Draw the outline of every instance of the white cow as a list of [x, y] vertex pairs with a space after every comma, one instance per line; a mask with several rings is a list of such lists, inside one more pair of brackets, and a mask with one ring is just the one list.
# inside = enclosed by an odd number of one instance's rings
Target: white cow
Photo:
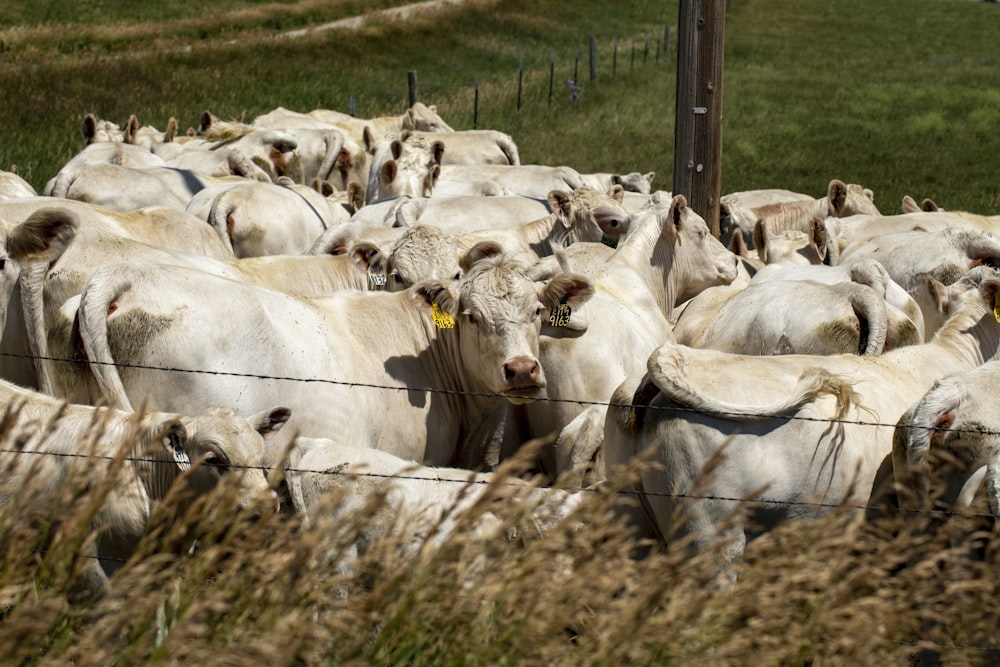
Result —
[[439, 140], [427, 139], [435, 135], [422, 135], [399, 138], [393, 138], [379, 142], [372, 154], [371, 164], [366, 192], [366, 203], [373, 203], [389, 197], [404, 195], [419, 197], [429, 196], [433, 190], [440, 173], [444, 150], [444, 144]]
[[202, 115], [197, 137], [206, 142], [209, 150], [218, 150], [222, 148], [234, 149], [248, 158], [270, 176], [271, 181], [275, 181], [281, 176], [286, 176], [298, 183], [305, 183], [302, 163], [297, 151], [297, 141], [291, 135], [280, 130], [256, 127], [237, 121], [223, 121], [206, 111]]
[[935, 508], [954, 510], [969, 506], [977, 494], [987, 495], [993, 516], [1000, 516], [1000, 421], [997, 417], [994, 393], [1000, 379], [1000, 362], [990, 361], [972, 370], [942, 378], [901, 416], [894, 432], [892, 454], [892, 473], [899, 505], [902, 509], [927, 510]]
[[791, 228], [808, 233], [814, 219], [824, 220], [829, 217], [841, 217], [858, 214], [881, 215], [874, 203], [872, 191], [855, 184], [846, 184], [838, 179], [832, 179], [828, 186], [827, 194], [823, 197], [806, 201], [786, 200], [742, 210], [733, 202], [720, 214], [721, 240], [728, 245], [733, 234], [739, 232], [744, 236], [745, 242], [749, 245], [753, 242], [752, 231], [757, 220], [763, 221], [769, 231], [776, 234]]
[[449, 183], [473, 183], [478, 184], [491, 182], [497, 185], [504, 194], [544, 199], [549, 191], [558, 190], [569, 191], [577, 189], [585, 185], [579, 172], [569, 166], [525, 165], [446, 165], [441, 167], [436, 189], [443, 190], [447, 188]]
[[[590, 403], [606, 402], [621, 381], [644, 368], [648, 355], [666, 340], [672, 340], [670, 321], [675, 305], [708, 287], [733, 281], [737, 277], [736, 257], [711, 235], [704, 220], [688, 207], [683, 196], [668, 197], [663, 193], [655, 193], [646, 207], [632, 218], [630, 232], [606, 262], [589, 273], [588, 278], [595, 284], [596, 294], [583, 308], [572, 307], [566, 318], [555, 312], [542, 331], [541, 362], [549, 369], [549, 396], [557, 402], [525, 405], [527, 437], [545, 437], [560, 432]], [[548, 474], [559, 474], [553, 452], [543, 452], [542, 465]]]
[[183, 212], [194, 195], [204, 188], [214, 184], [246, 182], [244, 178], [237, 176], [218, 177], [166, 166], [135, 168], [105, 163], [95, 163], [69, 162], [44, 186], [43, 195], [81, 201], [121, 212], [127, 212], [148, 206], [163, 206]]
[[[484, 244], [471, 249], [465, 276], [458, 282], [426, 282], [399, 293], [341, 292], [322, 298], [304, 299], [168, 265], [106, 265], [92, 275], [81, 296], [77, 317], [82, 344], [104, 397], [113, 405], [185, 406], [219, 402], [251, 415], [276, 397], [296, 412], [296, 431], [305, 436], [333, 438], [346, 443], [385, 450], [402, 457], [442, 465], [478, 465], [481, 451], [497, 436], [507, 401], [518, 403], [545, 395], [546, 375], [537, 353], [542, 315], [562, 301], [577, 307], [592, 295], [592, 285], [580, 276], [558, 275], [543, 285], [533, 283], [521, 266], [498, 254], [496, 246]], [[146, 367], [186, 368], [209, 373], [182, 373], [151, 370]]]
[[926, 281], [929, 276], [946, 285], [950, 284], [970, 269], [981, 264], [1000, 266], [1000, 241], [988, 233], [947, 228], [940, 231], [930, 232], [910, 231], [883, 235], [864, 243], [847, 247], [841, 254], [840, 262], [849, 262], [865, 259], [877, 260], [885, 268], [891, 278], [915, 298], [922, 311], [925, 327], [925, 339], [929, 340], [943, 322], [945, 313], [941, 306], [941, 295], [932, 291], [933, 284]]
[[85, 483], [100, 489], [103, 483], [111, 486], [92, 522], [95, 539], [86, 541], [82, 552], [88, 560], [79, 585], [82, 593], [102, 594], [110, 575], [133, 553], [157, 504], [171, 495], [175, 501], [189, 502], [190, 495], [176, 494], [175, 484], [183, 483], [189, 493], [204, 494], [217, 487], [231, 488], [236, 505], [233, 509], [261, 506], [275, 508], [276, 498], [261, 469], [265, 462], [265, 443], [291, 416], [286, 408], [274, 408], [245, 419], [228, 409], [208, 409], [190, 416], [159, 412], [141, 413], [67, 403], [0, 380], [0, 398], [6, 408], [7, 425], [0, 456], [0, 504], [24, 520], [52, 515], [54, 508], [73, 499], [68, 494]]
[[443, 133], [433, 132], [423, 132], [404, 130], [400, 135], [404, 141], [411, 137], [421, 136], [428, 141], [441, 141], [444, 147], [441, 165], [520, 165], [519, 153], [516, 143], [510, 135], [494, 130], [462, 130]]
[[458, 235], [474, 231], [513, 227], [538, 220], [553, 212], [546, 200], [517, 196], [497, 196], [493, 197], [471, 196], [455, 196], [457, 197], [403, 198], [392, 210], [389, 226], [401, 226], [410, 227], [420, 224], [433, 226], [449, 233]]
[[479, 543], [485, 540], [509, 539], [512, 534], [524, 541], [543, 534], [568, 517], [579, 507], [586, 492], [570, 492], [554, 488], [540, 488], [503, 473], [480, 473], [454, 468], [423, 466], [382, 451], [345, 445], [327, 439], [297, 438], [285, 474], [293, 505], [310, 523], [341, 536], [351, 533], [351, 548], [347, 558], [337, 564], [342, 569], [350, 568], [350, 559], [361, 554], [379, 540], [389, 540], [406, 558], [431, 553], [449, 540], [465, 534]]
[[25, 198], [38, 196], [36, 190], [15, 171], [4, 171], [0, 170], [0, 201], [11, 199]]
[[[35, 387], [52, 394], [68, 397], [74, 396], [61, 379], [68, 370], [58, 361], [44, 361], [49, 357], [50, 343], [57, 349], [67, 348], [69, 331], [53, 329], [64, 303], [81, 292], [87, 280], [96, 269], [109, 262], [140, 261], [157, 262], [186, 267], [300, 296], [322, 296], [341, 289], [377, 289], [381, 283], [371, 280], [370, 263], [379, 251], [373, 246], [360, 243], [336, 256], [285, 255], [223, 260], [146, 244], [78, 223], [75, 215], [63, 209], [50, 209], [46, 214], [76, 227], [76, 235], [65, 248], [57, 249], [38, 261], [29, 261], [20, 276], [18, 294], [24, 309], [13, 312], [5, 332], [5, 338], [14, 350], [15, 341], [27, 340], [25, 351], [40, 360], [31, 368], [21, 369], [21, 376], [4, 375], [26, 386]], [[1, 368], [8, 374], [9, 360], [4, 359]]]
[[207, 188], [192, 197], [185, 211], [205, 221], [232, 251], [235, 257], [251, 257], [305, 253], [329, 227], [349, 220], [346, 210], [339, 206], [331, 206], [331, 202], [317, 191], [304, 186], [246, 181]]
[[449, 133], [454, 131], [438, 113], [436, 105], [426, 105], [418, 101], [401, 115], [389, 115], [370, 118], [357, 118], [348, 114], [328, 109], [314, 109], [308, 113], [309, 117], [343, 128], [364, 146], [366, 142], [371, 145], [394, 134], [408, 130], [412, 130], [437, 133]]
[[933, 211], [929, 212], [913, 212], [889, 216], [867, 215], [857, 215], [828, 220], [829, 224], [842, 252], [849, 247], [856, 247], [886, 235], [914, 231], [938, 232], [949, 228], [996, 234], [1000, 231], [1000, 219], [989, 216], [979, 216], [957, 212]]
[[604, 453], [608, 472], [644, 456], [657, 465], [643, 472], [636, 489], [642, 510], [631, 515], [640, 529], [669, 540], [691, 535], [691, 549], [712, 552], [723, 570], [741, 554], [748, 539], [787, 520], [821, 516], [837, 505], [864, 505], [880, 464], [890, 449], [896, 419], [941, 377], [973, 368], [1000, 355], [1000, 324], [992, 313], [1000, 287], [1000, 275], [981, 266], [950, 287], [952, 306], [949, 319], [931, 342], [896, 349], [880, 356], [836, 355], [830, 356], [796, 355], [764, 358], [665, 344], [650, 357], [646, 374], [633, 375], [614, 392], [605, 425]]
[[581, 174], [585, 184], [589, 187], [602, 191], [607, 191], [616, 186], [620, 186], [627, 192], [637, 193], [647, 195], [652, 193], [652, 183], [656, 174], [655, 170], [646, 173], [632, 172], [624, 174], [612, 173], [589, 173]]

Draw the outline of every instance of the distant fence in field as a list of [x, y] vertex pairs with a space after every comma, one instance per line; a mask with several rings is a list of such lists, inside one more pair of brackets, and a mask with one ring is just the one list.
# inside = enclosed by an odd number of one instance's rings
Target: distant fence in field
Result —
[[[560, 60], [554, 51], [548, 57], [548, 74], [544, 96], [548, 108], [552, 107], [553, 100], [558, 90], [569, 96], [574, 105], [582, 101], [584, 86], [596, 84], [601, 77], [615, 78], [620, 69], [634, 70], [637, 66], [655, 65], [668, 61], [670, 50], [671, 25], [664, 25], [663, 31], [651, 31], [625, 39], [613, 38], [602, 52], [597, 36], [589, 37], [586, 51], [577, 48], [569, 59]], [[520, 112], [526, 99], [525, 73], [525, 56], [521, 55], [517, 70], [511, 74], [517, 81], [517, 95], [511, 102], [515, 111]], [[407, 105], [412, 106], [421, 98], [417, 71], [411, 70], [406, 73]], [[477, 73], [472, 82], [473, 95], [472, 114], [472, 128], [478, 128], [480, 113], [480, 88], [483, 77]], [[351, 95], [349, 101], [349, 114], [354, 116], [356, 112], [356, 97]], [[581, 75], [581, 66], [586, 68]]]

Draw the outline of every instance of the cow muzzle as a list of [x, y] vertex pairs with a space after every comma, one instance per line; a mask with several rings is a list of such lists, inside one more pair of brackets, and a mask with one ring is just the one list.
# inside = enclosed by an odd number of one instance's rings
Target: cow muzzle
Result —
[[592, 213], [593, 219], [604, 235], [614, 239], [619, 239], [627, 233], [629, 228], [629, 220], [626, 212], [607, 206], [598, 206], [593, 209]]
[[535, 357], [523, 356], [514, 358], [504, 363], [502, 370], [503, 388], [502, 393], [509, 398], [533, 398], [541, 396], [546, 385], [540, 362]]

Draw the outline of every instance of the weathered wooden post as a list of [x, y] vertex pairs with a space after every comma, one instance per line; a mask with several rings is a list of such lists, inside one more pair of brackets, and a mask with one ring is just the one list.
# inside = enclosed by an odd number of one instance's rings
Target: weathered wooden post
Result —
[[407, 77], [408, 81], [408, 98], [410, 107], [414, 106], [417, 100], [417, 86], [416, 71], [408, 71]]
[[554, 86], [554, 74], [556, 58], [556, 54], [552, 52], [550, 60], [550, 75], [549, 79], [548, 100], [548, 107], [551, 108]]
[[684, 194], [690, 207], [704, 218], [715, 235], [719, 236], [719, 201], [721, 194], [722, 123], [725, 0], [681, 0], [679, 8], [677, 74], [673, 176], [673, 194]]
[[524, 77], [524, 58], [523, 54], [520, 58], [518, 77], [517, 100], [516, 105], [516, 109], [519, 113], [522, 105], [523, 77]]
[[479, 75], [477, 74], [474, 79], [474, 99], [473, 122], [473, 127], [475, 130], [478, 126], [479, 104]]
[[590, 82], [593, 83], [597, 80], [597, 76], [596, 62], [597, 56], [596, 37], [591, 36], [589, 40], [589, 70]]

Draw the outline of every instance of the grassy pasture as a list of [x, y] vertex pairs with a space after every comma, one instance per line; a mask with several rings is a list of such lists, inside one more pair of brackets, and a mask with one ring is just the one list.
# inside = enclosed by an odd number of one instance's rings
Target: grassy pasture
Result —
[[[112, 597], [90, 604], [68, 596], [92, 509], [80, 501], [101, 485], [92, 479], [67, 482], [58, 523], [26, 527], [19, 506], [0, 508], [0, 655], [5, 664], [403, 665], [904, 664], [923, 642], [942, 648], [950, 665], [996, 663], [998, 534], [988, 524], [972, 545], [986, 557], [970, 560], [948, 540], [949, 530], [976, 517], [894, 517], [874, 528], [847, 513], [782, 529], [752, 545], [735, 585], [723, 591], [707, 583], [711, 566], [674, 546], [637, 563], [608, 512], [610, 494], [594, 494], [580, 515], [584, 530], [561, 529], [535, 539], [483, 544], [458, 536], [437, 553], [403, 564], [391, 544], [374, 547], [351, 574], [337, 572], [327, 561], [346, 547], [356, 525], [303, 525], [284, 516], [249, 517], [225, 511], [226, 496], [210, 497], [190, 515], [155, 524], [138, 557], [118, 573]], [[418, 71], [421, 100], [435, 104], [456, 128], [472, 127], [472, 80], [482, 77], [480, 126], [501, 129], [517, 138], [524, 160], [594, 170], [658, 171], [656, 186], [670, 189], [675, 58], [629, 67], [625, 44], [676, 22], [676, 4], [475, 0], [465, 9], [400, 25], [376, 25], [354, 33], [329, 32], [289, 42], [265, 39], [268, 33], [341, 16], [353, 7], [346, 3], [223, 3], [206, 16], [192, 3], [135, 3], [13, 2], [0, 7], [0, 167], [15, 163], [38, 190], [80, 146], [79, 124], [84, 112], [123, 122], [130, 113], [160, 128], [172, 114], [186, 127], [206, 108], [223, 117], [258, 114], [280, 105], [299, 110], [345, 107], [353, 94], [360, 116], [402, 111], [407, 69]], [[1000, 93], [998, 6], [959, 0], [793, 2], [789, 0], [734, 0], [727, 19], [723, 190], [779, 186], [819, 195], [833, 176], [872, 187], [883, 213], [896, 211], [902, 195], [929, 196], [948, 208], [1000, 214], [996, 164]], [[557, 83], [569, 77], [575, 48], [586, 54], [588, 35], [596, 35], [603, 55], [616, 35], [622, 48], [614, 80], [602, 55], [598, 83], [585, 82], [577, 105], [559, 85], [550, 110], [546, 97], [550, 56], [557, 55]], [[517, 64], [525, 55], [525, 106], [514, 111]], [[181, 548], [189, 530], [208, 536], [192, 555]], [[0, 420], [0, 448], [11, 448], [13, 436]]]

